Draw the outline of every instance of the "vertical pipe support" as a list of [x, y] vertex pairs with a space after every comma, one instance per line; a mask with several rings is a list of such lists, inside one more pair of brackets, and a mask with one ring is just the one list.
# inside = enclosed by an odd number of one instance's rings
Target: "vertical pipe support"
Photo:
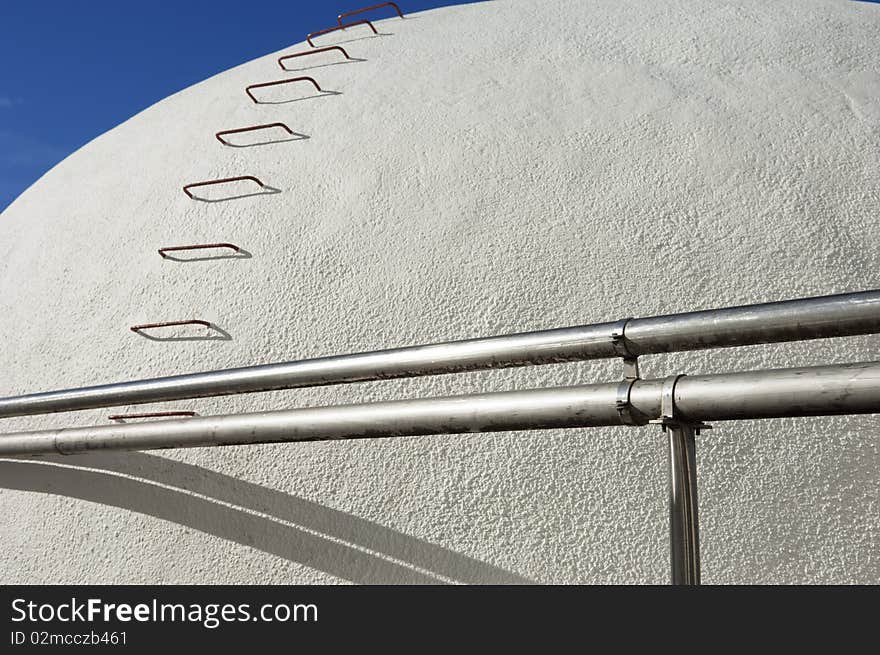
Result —
[[695, 427], [685, 422], [667, 426], [669, 445], [668, 459], [669, 475], [669, 514], [671, 585], [700, 585], [699, 531], [695, 450]]
[[701, 581], [699, 542], [699, 532], [695, 438], [701, 431], [712, 427], [703, 423], [683, 420], [676, 416], [674, 395], [676, 383], [684, 375], [673, 375], [664, 381], [661, 397], [661, 417], [650, 422], [660, 425], [663, 431], [668, 433], [668, 489], [670, 549], [670, 581], [672, 585], [697, 586]]

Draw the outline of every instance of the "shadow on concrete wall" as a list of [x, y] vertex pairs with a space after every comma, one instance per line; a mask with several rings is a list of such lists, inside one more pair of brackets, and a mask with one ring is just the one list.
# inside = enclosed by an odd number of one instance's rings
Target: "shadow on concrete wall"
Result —
[[293, 132], [289, 138], [274, 139], [259, 141], [258, 140], [239, 143], [235, 143], [231, 141], [231, 137], [227, 137], [227, 141], [223, 145], [234, 148], [247, 148], [298, 141], [310, 139], [311, 136], [296, 132]]
[[196, 466], [145, 453], [127, 453], [95, 453], [79, 456], [0, 460], [0, 486], [7, 489], [60, 495], [112, 506], [167, 520], [296, 562], [352, 582], [368, 584], [495, 583], [532, 583], [525, 577], [326, 506]]
[[232, 335], [222, 328], [212, 323], [205, 335], [191, 336], [162, 336], [152, 335], [146, 332], [146, 329], [136, 331], [137, 335], [149, 340], [159, 342], [179, 342], [202, 341], [232, 341]]
[[283, 65], [280, 66], [283, 71], [288, 72], [299, 72], [313, 69], [330, 67], [368, 61], [368, 60], [364, 58], [352, 57], [349, 55], [350, 58], [342, 61], [311, 65], [304, 64], [298, 67], [287, 67]]
[[287, 104], [317, 98], [329, 96], [342, 95], [342, 92], [332, 90], [322, 89], [322, 91], [316, 94], [301, 97], [278, 100], [273, 100], [259, 99], [255, 101], [256, 104], [273, 105]]
[[[343, 40], [328, 41], [325, 43], [316, 43], [314, 47], [327, 47], [336, 45], [340, 45], [371, 39], [395, 35], [391, 32], [379, 32], [375, 34], [370, 33], [369, 35], [351, 38]], [[320, 36], [315, 38], [320, 40]]]
[[259, 191], [252, 192], [214, 198], [209, 198], [193, 195], [192, 199], [200, 202], [213, 203], [217, 203], [246, 198], [265, 195], [272, 195], [281, 193], [281, 190], [264, 184]]
[[194, 256], [188, 257], [184, 255], [175, 255], [167, 253], [162, 257], [168, 261], [180, 263], [202, 262], [207, 261], [223, 260], [252, 259], [252, 253], [239, 247], [235, 253], [231, 254], [219, 254], [203, 256]]

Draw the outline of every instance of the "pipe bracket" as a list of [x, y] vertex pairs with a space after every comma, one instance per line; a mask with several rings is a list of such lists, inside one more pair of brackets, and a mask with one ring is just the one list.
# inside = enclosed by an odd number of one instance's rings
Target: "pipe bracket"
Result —
[[625, 329], [632, 317], [616, 321], [612, 326], [610, 336], [613, 350], [622, 359], [623, 365], [624, 380], [634, 380], [639, 379], [640, 375], [638, 363], [638, 356], [634, 354], [629, 350], [625, 336]]
[[674, 394], [676, 385], [681, 378], [685, 377], [685, 374], [677, 374], [665, 378], [661, 392], [661, 414], [659, 418], [650, 420], [649, 423], [660, 425], [664, 433], [668, 427], [682, 426], [687, 425], [693, 429], [698, 436], [701, 430], [708, 430], [713, 426], [697, 421], [690, 421], [676, 416]]

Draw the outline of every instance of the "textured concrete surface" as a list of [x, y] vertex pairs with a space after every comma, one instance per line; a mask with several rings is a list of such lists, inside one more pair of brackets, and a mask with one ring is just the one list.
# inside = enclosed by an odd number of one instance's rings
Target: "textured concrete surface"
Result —
[[[0, 216], [0, 394], [6, 395], [362, 350], [879, 287], [880, 5], [826, 0], [507, 2], [499, 0], [380, 22], [380, 37], [354, 32], [320, 41], [343, 44], [358, 61], [306, 58], [297, 63], [331, 93], [314, 98], [306, 85], [259, 89], [260, 105], [245, 96], [245, 85], [284, 77], [271, 56], [252, 61], [168, 98], [95, 140], [50, 171]], [[657, 430], [619, 428], [139, 453], [0, 463], [0, 578], [5, 582], [162, 583], [420, 582], [661, 583], [667, 580], [665, 440]], [[698, 444], [704, 578], [709, 583], [880, 583], [880, 418], [860, 417], [720, 424]], [[601, 362], [170, 403], [136, 409], [190, 409], [206, 414], [612, 380], [620, 374], [618, 363]], [[875, 360], [880, 339], [875, 337], [653, 357], [643, 362], [646, 376]], [[192, 318], [209, 319], [228, 332], [230, 339], [151, 341], [127, 330], [132, 324]], [[217, 130], [281, 120], [308, 139], [224, 147], [212, 137]], [[157, 247], [228, 240], [248, 250], [250, 258], [181, 262], [160, 259]], [[0, 421], [3, 431], [107, 422], [105, 410]], [[183, 183], [252, 174], [280, 192], [252, 196], [255, 186], [205, 189], [199, 202], [181, 193]]]

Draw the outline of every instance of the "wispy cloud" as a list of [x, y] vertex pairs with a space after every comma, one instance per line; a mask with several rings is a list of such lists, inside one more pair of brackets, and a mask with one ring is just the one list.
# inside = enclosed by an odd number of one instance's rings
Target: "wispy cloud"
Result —
[[18, 97], [4, 96], [0, 96], [0, 109], [7, 108], [11, 108], [23, 104], [23, 99]]

